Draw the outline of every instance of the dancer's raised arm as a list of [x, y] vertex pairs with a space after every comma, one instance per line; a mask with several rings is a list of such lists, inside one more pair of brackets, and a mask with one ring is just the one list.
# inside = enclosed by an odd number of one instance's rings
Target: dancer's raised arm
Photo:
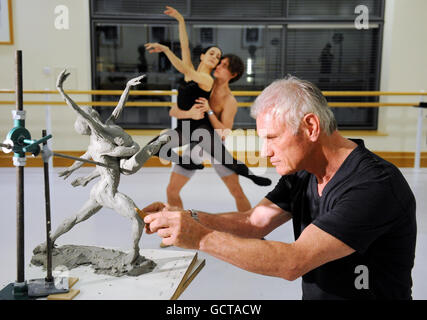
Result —
[[188, 36], [186, 28], [185, 21], [183, 17], [177, 10], [172, 7], [168, 6], [166, 6], [166, 10], [163, 12], [167, 15], [177, 20], [179, 24], [179, 35], [181, 50], [181, 54], [183, 63], [194, 69], [193, 63], [192, 63], [190, 50]]
[[184, 74], [186, 81], [192, 80], [199, 84], [201, 88], [207, 91], [210, 91], [213, 85], [214, 80], [208, 73], [196, 71], [193, 67], [191, 67], [186, 64], [180, 59], [166, 46], [162, 45], [158, 43], [146, 43], [145, 46], [149, 53], [159, 53], [163, 52], [167, 57], [172, 64], [180, 73]]

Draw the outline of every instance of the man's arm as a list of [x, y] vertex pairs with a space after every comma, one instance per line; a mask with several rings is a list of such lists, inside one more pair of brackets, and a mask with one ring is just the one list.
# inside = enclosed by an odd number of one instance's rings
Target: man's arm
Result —
[[200, 250], [245, 270], [265, 275], [279, 277], [289, 280], [294, 280], [317, 267], [326, 263], [347, 256], [355, 251], [341, 241], [312, 224], [307, 227], [296, 241], [292, 243], [286, 243], [275, 241], [265, 241], [257, 239], [290, 219], [290, 215], [278, 210], [269, 200], [263, 199], [257, 206], [246, 213], [236, 214], [211, 215], [200, 212], [199, 217], [200, 223], [195, 222], [188, 213], [184, 211], [171, 212], [167, 211], [158, 212], [147, 216], [144, 221], [150, 224], [150, 232], [157, 232], [159, 236], [163, 237], [163, 243], [167, 245], [172, 244], [180, 247]]
[[[232, 128], [234, 123], [234, 119], [237, 112], [237, 102], [235, 98], [231, 94], [224, 102], [224, 107], [219, 119], [215, 113], [209, 114], [208, 118], [212, 126], [222, 138], [226, 138], [226, 134], [230, 132]], [[207, 111], [211, 110], [208, 100], [204, 98], [198, 98], [193, 106], [193, 107], [197, 107], [207, 109]]]
[[291, 214], [285, 211], [267, 199], [265, 198], [253, 208], [245, 212], [238, 212], [218, 214], [211, 214], [198, 211], [199, 222], [208, 228], [219, 231], [230, 233], [240, 237], [249, 238], [261, 238], [268, 234], [273, 230], [291, 219]]
[[[225, 232], [246, 238], [262, 238], [273, 230], [291, 219], [291, 214], [285, 211], [273, 203], [269, 199], [264, 198], [253, 208], [245, 212], [235, 212], [216, 214], [212, 214], [198, 211], [199, 224], [210, 229]], [[175, 207], [170, 207], [167, 203], [156, 202], [142, 209], [145, 213], [158, 216], [160, 211], [168, 213], [181, 214], [190, 217], [189, 210], [185, 210]], [[157, 229], [147, 230], [147, 233], [155, 233]], [[157, 219], [155, 216], [148, 219]]]
[[200, 107], [195, 105], [189, 110], [183, 110], [179, 108], [176, 104], [173, 104], [169, 112], [169, 115], [178, 119], [191, 119], [198, 120], [203, 119], [205, 111], [207, 111], [208, 110], [204, 107]]
[[[233, 126], [235, 117], [238, 110], [237, 100], [236, 100], [232, 95], [227, 98], [222, 114], [221, 112], [220, 122], [224, 127], [224, 129], [229, 129], [231, 130]], [[213, 115], [209, 116], [209, 120], [211, 121], [212, 125], [214, 125], [216, 117], [214, 113]]]
[[311, 223], [303, 232], [296, 242], [290, 244], [276, 241], [264, 241], [256, 239], [246, 239], [237, 237], [223, 232], [215, 231], [205, 231], [200, 239], [198, 249], [218, 258], [248, 271], [265, 275], [279, 277], [291, 281], [295, 280], [310, 271], [328, 262], [350, 255], [354, 250], [339, 240], [312, 224]]

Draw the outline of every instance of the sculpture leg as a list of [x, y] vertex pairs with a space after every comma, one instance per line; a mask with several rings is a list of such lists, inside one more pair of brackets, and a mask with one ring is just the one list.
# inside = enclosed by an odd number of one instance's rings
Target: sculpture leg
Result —
[[113, 205], [112, 209], [121, 215], [130, 219], [132, 224], [132, 232], [133, 246], [131, 251], [126, 262], [130, 264], [134, 262], [139, 257], [139, 253], [140, 249], [139, 244], [143, 231], [144, 225], [145, 225], [143, 221], [139, 216], [135, 210], [137, 207], [133, 201], [127, 196], [119, 192], [117, 192], [114, 197]]
[[[78, 212], [78, 213], [69, 218], [65, 219], [55, 231], [51, 236], [51, 240], [52, 246], [57, 238], [70, 230], [77, 224], [81, 222], [86, 220], [92, 216], [102, 208], [102, 206], [98, 204], [95, 200], [89, 199], [84, 205]], [[36, 254], [40, 252], [46, 252], [46, 243], [42, 243], [33, 250], [33, 253]]]
[[144, 224], [141, 220], [138, 215], [137, 215], [132, 218], [131, 219], [132, 227], [132, 231], [133, 247], [129, 255], [127, 263], [133, 263], [139, 256], [140, 249], [139, 244], [141, 237], [143, 232]]

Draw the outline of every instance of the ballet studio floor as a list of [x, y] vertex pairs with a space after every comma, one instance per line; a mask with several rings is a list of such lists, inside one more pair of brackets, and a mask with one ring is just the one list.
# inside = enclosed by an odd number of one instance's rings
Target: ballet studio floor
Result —
[[[199, 257], [206, 258], [206, 265], [181, 296], [180, 299], [199, 299], [203, 300], [230, 299], [242, 300], [249, 299], [301, 299], [300, 279], [292, 282], [272, 277], [259, 275], [242, 270], [199, 251]], [[102, 209], [95, 216], [80, 224], [56, 241], [58, 245], [69, 244], [92, 245], [105, 247], [129, 249], [131, 245], [130, 221], [109, 209]], [[16, 279], [16, 168], [0, 168], [0, 202], [2, 207], [0, 221], [0, 289]], [[427, 266], [427, 169], [416, 170], [403, 168], [402, 170], [417, 199], [417, 211], [418, 233], [415, 264], [413, 271], [413, 299], [427, 299], [427, 285], [425, 281]], [[182, 197], [185, 207], [214, 213], [235, 211], [235, 202], [222, 182], [211, 168], [206, 168], [202, 171], [198, 172], [182, 191]], [[25, 168], [25, 264], [29, 265], [33, 248], [45, 240], [45, 206], [42, 168]], [[56, 175], [62, 168], [53, 168], [50, 172], [52, 230], [65, 218], [76, 212], [86, 200], [93, 182], [86, 187], [73, 187], [69, 184], [74, 178], [89, 173], [93, 168], [83, 168], [64, 181]], [[165, 190], [168, 183], [170, 168], [144, 168], [132, 176], [122, 176], [119, 191], [131, 197], [138, 206], [142, 208], [152, 202], [166, 200]], [[252, 205], [256, 205], [274, 186], [279, 177], [273, 168], [269, 168], [265, 174], [273, 180], [273, 186], [267, 187], [258, 187], [246, 178], [240, 178], [241, 185]], [[287, 223], [274, 231], [265, 238], [269, 240], [288, 242], [294, 241], [291, 223]], [[148, 235], [144, 233], [141, 242], [143, 247], [149, 249], [159, 249], [160, 239], [157, 235]], [[174, 247], [161, 250], [184, 250]], [[265, 169], [257, 168], [253, 170], [258, 173]], [[116, 299], [120, 299], [119, 291]]]

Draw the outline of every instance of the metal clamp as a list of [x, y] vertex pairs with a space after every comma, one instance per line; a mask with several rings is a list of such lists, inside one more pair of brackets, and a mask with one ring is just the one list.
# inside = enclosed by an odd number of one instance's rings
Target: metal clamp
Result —
[[26, 116], [26, 111], [24, 110], [12, 110], [12, 114], [13, 120], [25, 120]]
[[48, 163], [50, 159], [54, 154], [52, 150], [51, 151], [46, 143], [44, 146], [43, 144], [42, 155], [43, 162]]

